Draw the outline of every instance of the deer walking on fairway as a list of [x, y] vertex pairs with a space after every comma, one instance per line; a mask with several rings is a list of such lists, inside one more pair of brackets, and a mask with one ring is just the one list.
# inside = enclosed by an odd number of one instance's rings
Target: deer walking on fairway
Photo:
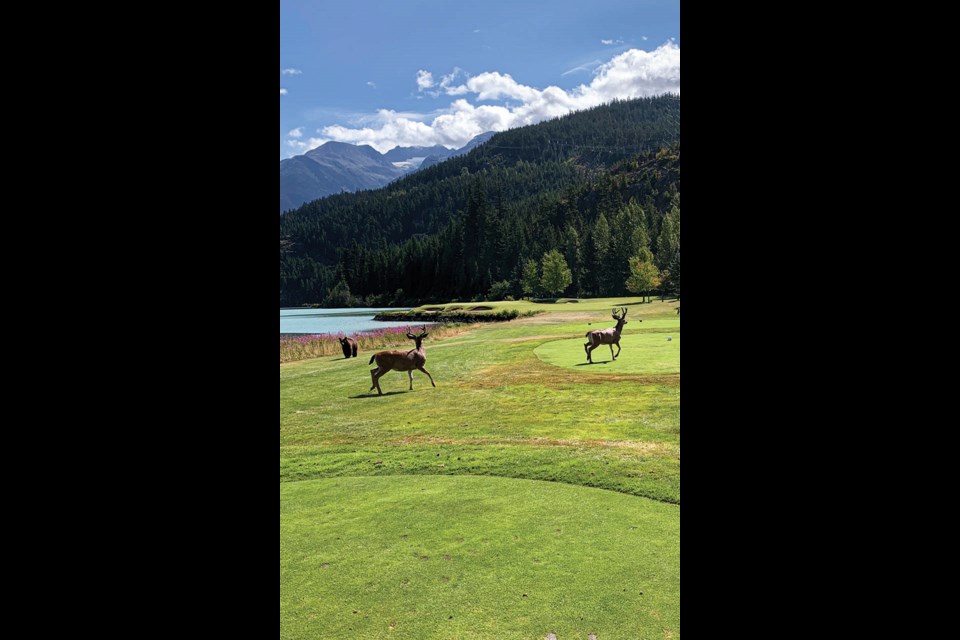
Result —
[[358, 345], [357, 341], [349, 337], [341, 337], [343, 338], [338, 338], [344, 355], [344, 358], [357, 357]]
[[[591, 354], [594, 349], [603, 344], [610, 345], [612, 359], [615, 361], [620, 352], [621, 348], [619, 343], [623, 326], [628, 322], [625, 318], [627, 314], [627, 310], [624, 306], [621, 310], [619, 317], [615, 308], [612, 313], [612, 318], [617, 321], [616, 327], [603, 330], [595, 330], [587, 332], [584, 336], [589, 340], [584, 346], [587, 356], [588, 362], [592, 364], [592, 359]], [[616, 356], [613, 353], [613, 346], [615, 343], [618, 347]]]
[[410, 333], [406, 334], [408, 338], [415, 341], [416, 348], [407, 352], [401, 351], [385, 351], [374, 354], [368, 364], [372, 364], [375, 360], [378, 368], [371, 371], [372, 384], [370, 391], [376, 389], [381, 396], [382, 392], [378, 379], [391, 370], [400, 371], [407, 371], [410, 379], [410, 390], [413, 391], [412, 380], [412, 371], [416, 369], [426, 374], [430, 379], [432, 386], [436, 387], [431, 374], [425, 368], [426, 357], [422, 341], [428, 334], [424, 325], [420, 334], [416, 335]]

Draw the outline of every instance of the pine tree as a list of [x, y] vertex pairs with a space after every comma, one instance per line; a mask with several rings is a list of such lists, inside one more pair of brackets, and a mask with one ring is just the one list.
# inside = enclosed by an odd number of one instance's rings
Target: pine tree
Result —
[[668, 214], [664, 217], [657, 243], [657, 263], [662, 269], [667, 268], [680, 248], [680, 211], [678, 207], [673, 207]]
[[606, 217], [601, 213], [598, 218], [591, 235], [592, 253], [588, 258], [595, 293], [602, 296], [607, 294], [611, 287], [607, 280], [606, 260], [610, 247], [610, 230]]
[[576, 230], [572, 225], [568, 224], [566, 230], [564, 251], [566, 260], [571, 270], [573, 290], [576, 296], [580, 296], [582, 269], [582, 262], [579, 236]]

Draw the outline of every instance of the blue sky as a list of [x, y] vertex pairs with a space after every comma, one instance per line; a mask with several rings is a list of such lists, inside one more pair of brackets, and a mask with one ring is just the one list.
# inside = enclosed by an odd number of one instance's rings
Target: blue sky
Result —
[[680, 91], [680, 0], [482, 0], [280, 0], [280, 158], [299, 154], [330, 140], [370, 145], [384, 152], [395, 146], [442, 144], [451, 148], [462, 146], [477, 133], [523, 126], [612, 99]]

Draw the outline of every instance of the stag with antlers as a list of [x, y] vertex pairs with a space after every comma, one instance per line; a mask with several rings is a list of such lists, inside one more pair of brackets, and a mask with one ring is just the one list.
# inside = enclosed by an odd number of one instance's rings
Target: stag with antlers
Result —
[[431, 374], [425, 368], [426, 357], [422, 342], [428, 334], [424, 325], [420, 334], [416, 335], [410, 333], [406, 334], [408, 338], [415, 341], [416, 348], [407, 352], [401, 351], [385, 351], [374, 354], [368, 364], [373, 364], [375, 360], [378, 368], [371, 371], [372, 384], [370, 391], [376, 389], [379, 395], [383, 395], [378, 379], [390, 370], [401, 371], [407, 371], [410, 379], [410, 390], [413, 391], [412, 380], [412, 371], [416, 369], [426, 374], [430, 379], [432, 386], [436, 387]]
[[[627, 314], [627, 308], [623, 307], [619, 316], [615, 308], [612, 312], [612, 318], [617, 321], [616, 327], [604, 330], [595, 330], [587, 332], [584, 336], [589, 340], [584, 346], [588, 361], [592, 365], [592, 359], [591, 354], [594, 349], [603, 344], [610, 345], [612, 359], [615, 361], [620, 352], [621, 348], [619, 343], [623, 326], [628, 322], [625, 318]], [[615, 343], [618, 347], [616, 356], [613, 353], [613, 346]]]

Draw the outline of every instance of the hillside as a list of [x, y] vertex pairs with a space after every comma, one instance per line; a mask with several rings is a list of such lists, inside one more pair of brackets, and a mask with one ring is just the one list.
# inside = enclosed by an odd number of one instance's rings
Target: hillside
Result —
[[565, 255], [574, 275], [569, 294], [615, 295], [624, 292], [628, 257], [651, 251], [660, 270], [679, 260], [679, 97], [666, 97], [620, 101], [539, 124], [499, 133], [470, 153], [421, 170], [374, 191], [334, 195], [304, 205], [281, 218], [281, 306], [314, 303], [345, 304], [358, 297], [404, 302], [449, 298], [469, 299], [486, 294], [494, 283], [502, 282], [511, 295], [519, 295], [523, 263], [555, 248]]

